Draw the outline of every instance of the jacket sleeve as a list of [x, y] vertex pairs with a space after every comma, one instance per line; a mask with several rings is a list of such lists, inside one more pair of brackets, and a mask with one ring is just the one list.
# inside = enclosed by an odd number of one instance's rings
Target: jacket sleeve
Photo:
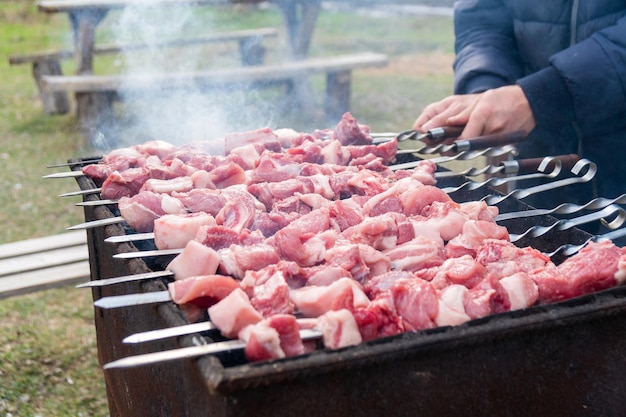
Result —
[[512, 84], [523, 75], [523, 70], [516, 47], [513, 29], [513, 19], [503, 4], [501, 0], [460, 0], [455, 3], [454, 21], [455, 31], [455, 49], [456, 55], [454, 63], [455, 81], [454, 90], [456, 94], [462, 94], [473, 93]]
[[614, 25], [597, 32], [590, 37], [552, 56], [548, 67], [536, 73], [518, 80], [518, 84], [522, 87], [529, 101], [538, 124], [547, 128], [557, 128], [559, 123], [575, 121], [584, 132], [602, 133], [612, 127], [606, 121], [626, 118], [626, 18], [622, 18]]

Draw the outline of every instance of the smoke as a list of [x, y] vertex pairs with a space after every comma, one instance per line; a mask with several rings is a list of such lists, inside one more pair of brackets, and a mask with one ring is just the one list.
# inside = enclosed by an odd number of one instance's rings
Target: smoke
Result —
[[[271, 127], [280, 109], [276, 101], [264, 99], [269, 93], [256, 89], [236, 88], [206, 90], [194, 85], [173, 89], [166, 84], [151, 83], [147, 88], [138, 90], [133, 82], [121, 86], [121, 104], [116, 107], [118, 120], [124, 130], [116, 133], [118, 146], [158, 139], [178, 145], [191, 142], [217, 140], [229, 132], [254, 129], [267, 126]], [[148, 8], [127, 7], [122, 11], [113, 28], [118, 46], [134, 44], [144, 44], [148, 47], [142, 51], [133, 50], [123, 54], [119, 64], [123, 74], [189, 73], [210, 68], [227, 68], [241, 65], [238, 43], [231, 41], [221, 46], [188, 46], [168, 48], [161, 47], [160, 42], [210, 34], [213, 23], [211, 14], [198, 7], [186, 6]]]

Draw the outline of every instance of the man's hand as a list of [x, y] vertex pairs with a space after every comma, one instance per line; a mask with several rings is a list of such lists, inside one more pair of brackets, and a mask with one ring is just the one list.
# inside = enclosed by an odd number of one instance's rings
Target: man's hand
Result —
[[515, 85], [489, 90], [479, 94], [459, 95], [450, 96], [438, 102], [428, 105], [414, 123], [413, 129], [423, 132], [435, 127], [464, 125], [465, 128], [460, 138], [465, 139], [490, 134], [517, 131], [521, 130], [529, 133], [535, 128], [536, 124], [534, 116], [525, 95], [519, 86]]

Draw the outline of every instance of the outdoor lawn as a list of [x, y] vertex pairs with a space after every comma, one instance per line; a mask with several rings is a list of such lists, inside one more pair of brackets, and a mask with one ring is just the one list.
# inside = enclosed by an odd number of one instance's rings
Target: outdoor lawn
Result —
[[[65, 15], [41, 15], [30, 0], [6, 0], [0, 3], [0, 187], [0, 244], [64, 232], [66, 227], [84, 221], [77, 198], [59, 198], [58, 194], [78, 189], [73, 179], [45, 180], [41, 176], [56, 171], [48, 165], [65, 162], [68, 158], [97, 155], [107, 151], [107, 141], [99, 142], [97, 150], [80, 135], [73, 114], [51, 116], [44, 114], [29, 65], [8, 66], [9, 55], [70, 46], [69, 23]], [[89, 291], [64, 287], [0, 301], [0, 416], [107, 416], [108, 412], [104, 383], [97, 359], [91, 295]], [[386, 68], [357, 71], [353, 74], [351, 112], [359, 122], [369, 125], [373, 131], [401, 131], [409, 128], [424, 106], [452, 92], [453, 29], [451, 17], [435, 15], [372, 15], [353, 11], [323, 12], [319, 18], [310, 52], [311, 56], [328, 56], [361, 51], [386, 53], [391, 61]], [[274, 8], [242, 5], [196, 9], [193, 20], [168, 32], [170, 36], [273, 26], [281, 30], [280, 38], [268, 42], [267, 62], [284, 58], [286, 39], [281, 15]], [[240, 121], [230, 114], [222, 120], [232, 131], [268, 126], [274, 128], [289, 127], [303, 131], [327, 127], [317, 113], [309, 114], [287, 105], [279, 92], [267, 91], [235, 96]], [[167, 58], [168, 69], [176, 69], [176, 62], [198, 58], [198, 67], [230, 64], [236, 57], [236, 48], [213, 46], [178, 54], [172, 51]], [[140, 123], [140, 112], [128, 105], [119, 105], [119, 131], [126, 142], [161, 138]], [[125, 71], [131, 61], [117, 55], [96, 59], [95, 71], [102, 74]], [[116, 40], [120, 15], [116, 12], [106, 18], [97, 34], [97, 42], [108, 43]], [[313, 107], [320, 106], [324, 87], [322, 76], [311, 79]], [[73, 73], [72, 59], [63, 62], [64, 73]], [[403, 3], [441, 5], [445, 2], [405, 1]], [[193, 140], [195, 136], [190, 134], [177, 140]], [[208, 123], [215, 114], [206, 114]]]

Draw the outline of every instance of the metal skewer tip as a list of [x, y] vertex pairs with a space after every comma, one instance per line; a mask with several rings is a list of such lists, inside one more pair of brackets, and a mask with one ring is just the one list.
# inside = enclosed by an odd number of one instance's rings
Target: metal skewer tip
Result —
[[123, 223], [126, 222], [124, 218], [120, 216], [115, 217], [98, 220], [92, 221], [87, 222], [68, 227], [67, 230], [78, 230], [87, 229], [104, 226]]
[[66, 178], [74, 178], [82, 176], [86, 176], [85, 175], [82, 171], [78, 170], [74, 171], [69, 171], [50, 174], [41, 177], [45, 179]]
[[101, 192], [103, 188], [94, 188], [92, 189], [80, 190], [72, 192], [64, 193], [57, 196], [59, 197], [66, 197], [79, 196], [93, 194], [97, 194]]

